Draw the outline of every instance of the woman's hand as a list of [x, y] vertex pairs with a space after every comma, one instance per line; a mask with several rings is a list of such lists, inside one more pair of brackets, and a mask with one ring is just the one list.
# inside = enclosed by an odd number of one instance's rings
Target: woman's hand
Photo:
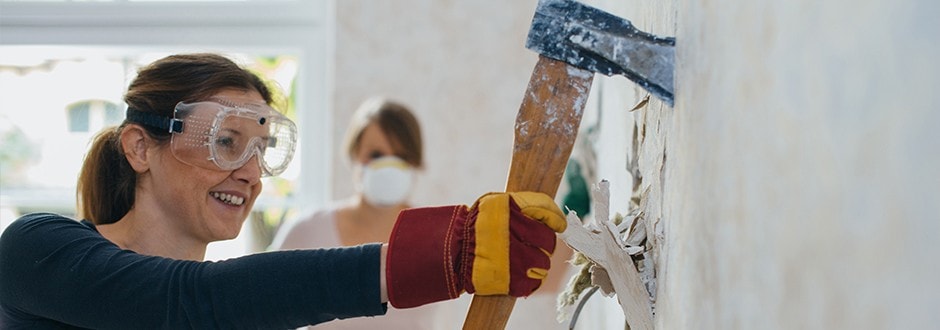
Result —
[[397, 308], [415, 307], [432, 302], [456, 298], [464, 291], [484, 295], [510, 295], [518, 297], [531, 295], [541, 284], [551, 265], [550, 258], [555, 249], [555, 233], [564, 231], [566, 224], [563, 213], [549, 195], [533, 192], [491, 193], [483, 195], [470, 207], [462, 205], [408, 209], [400, 213], [388, 245], [386, 265], [386, 280], [389, 301]]

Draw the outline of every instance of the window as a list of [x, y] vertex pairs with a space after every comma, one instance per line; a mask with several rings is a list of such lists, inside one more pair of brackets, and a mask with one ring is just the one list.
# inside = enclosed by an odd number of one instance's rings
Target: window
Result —
[[69, 132], [89, 132], [89, 114], [91, 105], [90, 102], [83, 102], [72, 106], [67, 109], [67, 117]]
[[66, 107], [66, 116], [68, 124], [68, 131], [75, 133], [83, 133], [96, 132], [106, 127], [119, 124], [124, 118], [120, 110], [121, 107], [114, 103], [102, 100], [95, 100], [91, 101], [82, 101]]
[[82, 157], [91, 137], [102, 128], [120, 123], [124, 116], [123, 92], [138, 68], [168, 54], [187, 52], [212, 52], [225, 54], [270, 80], [276, 81], [289, 96], [296, 110], [287, 111], [301, 129], [298, 151], [289, 169], [279, 178], [269, 178], [239, 239], [211, 245], [206, 259], [219, 259], [262, 249], [281, 219], [301, 205], [317, 207], [328, 199], [327, 172], [329, 160], [315, 155], [329, 155], [331, 146], [326, 82], [329, 20], [329, 1], [211, 1], [15, 2], [0, 0], [0, 136], [4, 136], [0, 164], [3, 174], [0, 183], [0, 231], [21, 214], [34, 211], [51, 211], [71, 215], [75, 214], [75, 184]]

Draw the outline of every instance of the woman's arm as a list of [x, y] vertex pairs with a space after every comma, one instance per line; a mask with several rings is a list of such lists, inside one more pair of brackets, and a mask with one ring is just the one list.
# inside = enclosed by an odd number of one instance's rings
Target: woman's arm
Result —
[[102, 237], [93, 229], [76, 221], [52, 214], [39, 214], [25, 217], [13, 223], [0, 238], [0, 306], [3, 310], [3, 325], [10, 325], [12, 316], [35, 320], [52, 320], [70, 325], [93, 328], [192, 328], [290, 328], [346, 317], [383, 314], [386, 308], [382, 301], [381, 279], [374, 276], [382, 267], [382, 246], [378, 244], [336, 249], [287, 251], [264, 253], [218, 262], [194, 262], [142, 255], [121, 249]]

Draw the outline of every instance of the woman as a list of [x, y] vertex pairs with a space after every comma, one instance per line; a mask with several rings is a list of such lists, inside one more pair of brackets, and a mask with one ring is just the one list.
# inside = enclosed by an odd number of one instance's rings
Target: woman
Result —
[[372, 98], [362, 103], [354, 115], [346, 132], [345, 151], [353, 167], [352, 185], [356, 187], [356, 194], [327, 209], [317, 211], [298, 220], [279, 232], [271, 248], [282, 249], [313, 248], [339, 246], [351, 246], [372, 242], [387, 242], [399, 212], [409, 207], [408, 198], [413, 189], [417, 173], [423, 166], [423, 151], [420, 127], [412, 112], [402, 104], [382, 98]]
[[211, 54], [170, 55], [140, 70], [126, 92], [127, 118], [119, 127], [104, 131], [93, 142], [79, 178], [80, 211], [85, 220], [77, 221], [49, 213], [27, 214], [10, 225], [0, 237], [0, 327], [5, 329], [80, 328], [116, 329], [139, 328], [290, 328], [342, 318], [384, 314], [387, 302], [402, 309], [458, 297], [460, 293], [530, 295], [541, 283], [541, 271], [550, 265], [541, 250], [553, 252], [555, 235], [566, 226], [560, 211], [546, 195], [533, 193], [483, 195], [471, 208], [461, 205], [412, 209], [401, 212], [389, 244], [368, 244], [345, 248], [262, 253], [218, 262], [202, 262], [208, 243], [236, 237], [262, 187], [260, 177], [282, 173], [293, 155], [296, 133], [294, 124], [270, 107], [273, 95], [260, 79], [224, 57]]
[[[303, 249], [342, 246], [354, 246], [371, 242], [387, 242], [399, 213], [409, 207], [408, 198], [413, 189], [417, 172], [423, 166], [423, 151], [420, 125], [411, 111], [405, 105], [380, 97], [373, 97], [363, 102], [356, 111], [346, 132], [345, 147], [346, 154], [353, 167], [353, 184], [356, 188], [356, 194], [325, 209], [315, 211], [288, 225], [279, 232], [272, 245], [273, 250]], [[316, 329], [368, 329], [380, 327], [387, 329], [433, 329], [434, 305], [430, 305], [406, 310], [391, 310], [384, 318], [362, 318], [342, 320], [317, 326]]]

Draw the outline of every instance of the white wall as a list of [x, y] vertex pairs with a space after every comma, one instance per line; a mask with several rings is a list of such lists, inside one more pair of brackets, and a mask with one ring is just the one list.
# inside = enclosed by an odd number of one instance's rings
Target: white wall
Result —
[[[924, 329], [940, 324], [940, 283], [935, 280], [940, 268], [940, 247], [933, 241], [940, 232], [940, 174], [940, 132], [933, 126], [940, 121], [940, 97], [934, 90], [940, 83], [940, 47], [937, 42], [939, 3], [928, 1], [691, 1], [644, 3], [607, 0], [604, 4], [646, 31], [677, 37], [676, 106], [669, 109], [656, 102], [633, 115], [647, 134], [640, 151], [640, 166], [650, 192], [645, 209], [662, 227], [656, 326], [663, 329]], [[618, 152], [625, 146], [609, 141], [602, 149]], [[621, 92], [628, 97], [637, 93], [635, 88]]]

